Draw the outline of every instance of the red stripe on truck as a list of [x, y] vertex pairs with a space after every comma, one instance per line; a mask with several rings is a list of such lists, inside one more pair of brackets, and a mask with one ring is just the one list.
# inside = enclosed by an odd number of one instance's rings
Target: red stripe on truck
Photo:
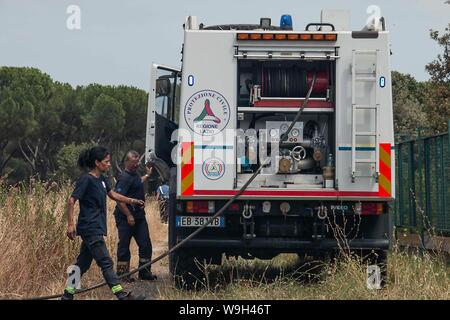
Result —
[[[313, 196], [321, 197], [319, 196], [342, 197], [378, 197], [380, 193], [376, 192], [364, 192], [342, 191], [303, 191], [281, 190], [247, 190], [242, 193], [242, 195], [247, 196], [308, 196], [315, 197]], [[194, 195], [206, 195], [217, 196], [222, 195], [227, 196], [231, 196], [235, 195], [239, 191], [235, 190], [195, 190]]]

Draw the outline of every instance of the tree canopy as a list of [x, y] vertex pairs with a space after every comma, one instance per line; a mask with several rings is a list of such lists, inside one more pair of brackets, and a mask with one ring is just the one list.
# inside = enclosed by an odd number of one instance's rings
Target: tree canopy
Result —
[[136, 148], [142, 153], [145, 127], [148, 94], [140, 89], [124, 86], [104, 86], [96, 84], [76, 87], [54, 81], [46, 74], [34, 68], [0, 67], [0, 74], [0, 140], [0, 177], [7, 175], [10, 182], [15, 182], [33, 176], [46, 180], [65, 172], [69, 179], [75, 169], [67, 164], [66, 158], [73, 158], [74, 150], [78, 151], [80, 146], [86, 146], [90, 144], [100, 144], [108, 146], [117, 160], [121, 158], [128, 148]]

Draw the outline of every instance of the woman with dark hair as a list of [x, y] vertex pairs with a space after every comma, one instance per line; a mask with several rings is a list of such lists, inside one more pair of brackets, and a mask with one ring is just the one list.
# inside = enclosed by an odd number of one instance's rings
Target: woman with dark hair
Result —
[[[110, 197], [113, 201], [123, 202], [130, 205], [144, 207], [144, 201], [130, 198], [124, 196], [111, 190], [108, 182], [102, 174], [108, 171], [110, 167], [110, 155], [107, 149], [103, 147], [97, 146], [84, 151], [80, 155], [78, 161], [78, 165], [89, 172], [82, 175], [76, 184], [75, 189], [69, 198], [67, 212], [68, 221], [67, 234], [70, 240], [74, 240], [77, 235], [81, 237], [82, 241], [80, 253], [75, 264], [80, 270], [79, 278], [90, 268], [93, 259], [101, 269], [104, 277], [109, 286], [118, 299], [123, 300], [143, 300], [143, 296], [135, 296], [128, 292], [124, 291], [116, 274], [113, 268], [113, 262], [107, 249], [104, 238], [107, 234], [107, 225], [106, 221], [107, 211], [107, 203], [106, 196]], [[72, 300], [74, 296], [76, 286], [72, 284], [68, 284], [61, 299], [66, 300]], [[74, 205], [78, 199], [80, 203], [80, 211], [76, 228], [74, 224]]]

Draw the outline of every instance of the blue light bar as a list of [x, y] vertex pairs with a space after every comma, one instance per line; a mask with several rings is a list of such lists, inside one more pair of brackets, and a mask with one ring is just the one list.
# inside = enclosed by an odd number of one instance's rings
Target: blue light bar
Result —
[[291, 15], [282, 15], [280, 21], [280, 27], [284, 30], [293, 30], [293, 24]]

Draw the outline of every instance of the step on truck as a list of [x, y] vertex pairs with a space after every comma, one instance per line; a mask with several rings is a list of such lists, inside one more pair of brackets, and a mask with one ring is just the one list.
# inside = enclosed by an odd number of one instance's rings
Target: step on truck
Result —
[[[274, 26], [270, 18], [262, 18], [258, 24], [211, 25], [198, 24], [196, 16], [188, 16], [185, 22], [181, 69], [158, 64], [152, 66], [146, 137], [146, 161], [153, 162], [163, 180], [169, 184], [169, 249], [173, 247], [203, 225], [234, 196], [241, 190], [241, 195], [202, 231], [170, 255], [169, 269], [179, 285], [202, 281], [196, 260], [219, 265], [225, 259], [231, 257], [270, 259], [281, 253], [294, 253], [324, 258], [345, 251], [374, 257], [376, 264], [385, 265], [391, 236], [391, 205], [394, 195], [394, 146], [389, 35], [382, 18], [360, 31], [349, 31], [348, 12], [323, 10], [320, 22], [307, 24], [299, 30], [294, 30], [291, 15], [281, 16], [280, 26]], [[241, 189], [251, 177], [255, 178], [245, 189]]]

